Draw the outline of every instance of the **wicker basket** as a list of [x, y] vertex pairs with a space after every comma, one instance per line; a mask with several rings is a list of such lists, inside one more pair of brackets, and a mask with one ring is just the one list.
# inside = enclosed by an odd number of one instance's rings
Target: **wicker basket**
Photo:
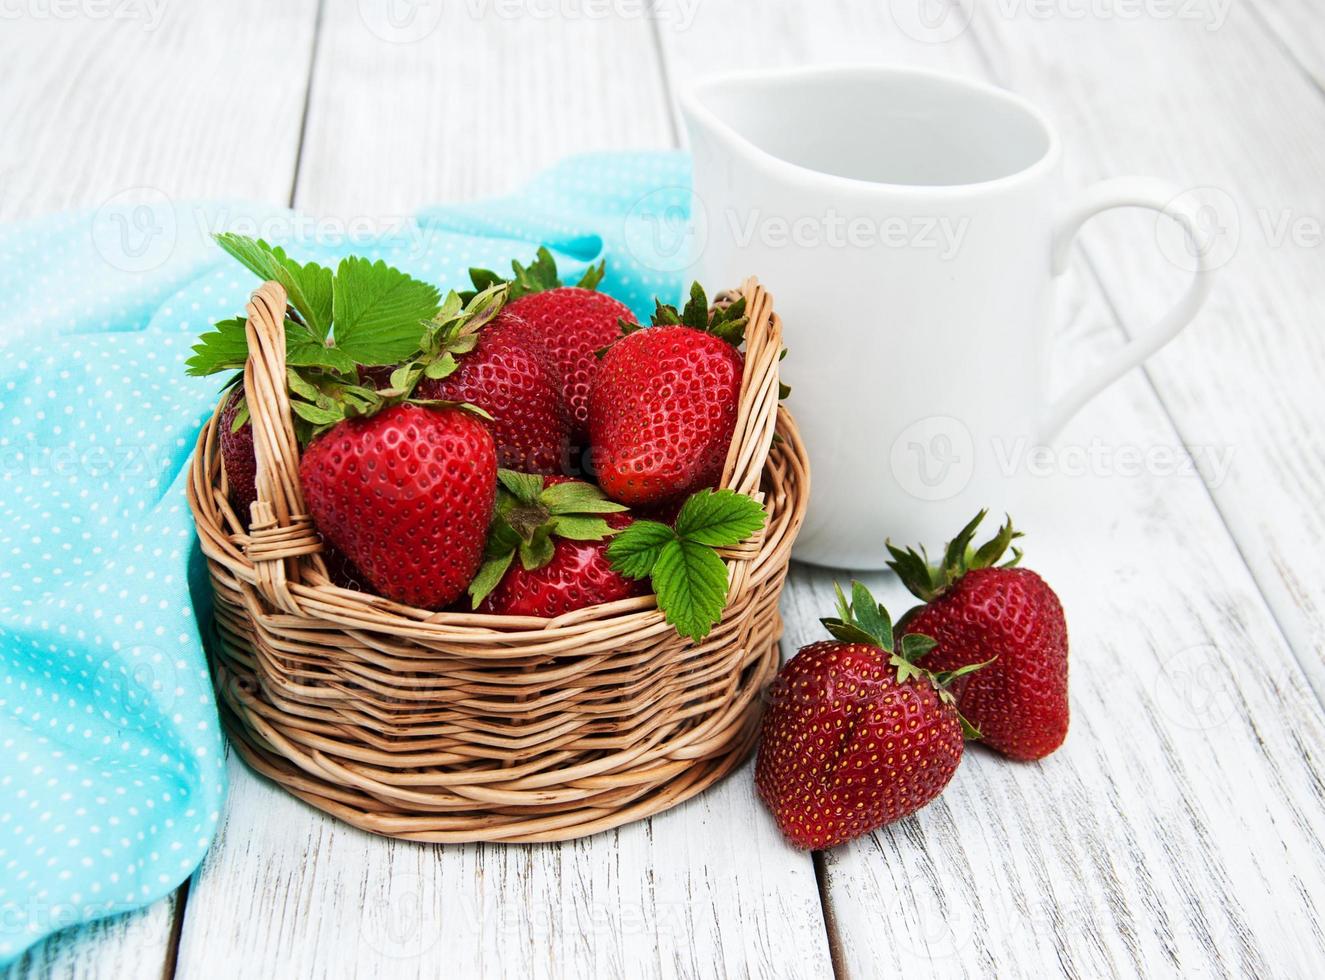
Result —
[[725, 553], [731, 586], [723, 619], [702, 644], [683, 639], [663, 619], [652, 596], [592, 607], [549, 620], [420, 610], [332, 585], [320, 554], [321, 544], [303, 505], [285, 378], [283, 324], [287, 296], [275, 282], [258, 288], [247, 308], [250, 357], [244, 374], [258, 464], [257, 500], [247, 532], [230, 506], [217, 441], [219, 410], [201, 433], [187, 488], [215, 598], [211, 658], [224, 722], [240, 754], [255, 768], [314, 806], [373, 833], [421, 841], [552, 841], [586, 836], [670, 808], [721, 779], [748, 755], [757, 733], [763, 691], [779, 664], [779, 597], [810, 489], [806, 457], [793, 421], [777, 400], [781, 328], [768, 293], [752, 279], [744, 288], [750, 316], [739, 417], [721, 485], [762, 499], [771, 519], [757, 538]]

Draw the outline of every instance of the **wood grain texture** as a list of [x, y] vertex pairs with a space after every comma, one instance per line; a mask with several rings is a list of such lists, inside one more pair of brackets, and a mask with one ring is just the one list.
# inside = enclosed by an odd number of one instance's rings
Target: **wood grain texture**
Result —
[[1266, 22], [1280, 45], [1287, 50], [1309, 76], [1316, 87], [1325, 93], [1325, 19], [1318, 4], [1311, 0], [1251, 0], [1250, 9]]
[[[1040, 765], [1014, 765], [976, 747], [941, 800], [915, 817], [825, 856], [825, 890], [841, 967], [847, 976], [1306, 976], [1325, 970], [1320, 914], [1325, 899], [1320, 760], [1325, 741], [1319, 702], [1247, 565], [1197, 473], [1152, 465], [1134, 476], [1070, 473], [1069, 454], [1099, 446], [1114, 463], [1127, 453], [1229, 448], [1212, 419], [1203, 444], [1174, 429], [1147, 375], [1135, 371], [1085, 410], [1058, 441], [1064, 462], [1039, 481], [1028, 561], [1053, 583], [1064, 599], [1073, 638], [1072, 732], [1064, 749]], [[680, 77], [714, 55], [714, 37], [753, 29], [750, 65], [838, 59], [837, 45], [806, 43], [819, 33], [877, 57], [995, 78], [1042, 102], [1063, 128], [1072, 181], [1123, 172], [1173, 172], [1140, 148], [1180, 142], [1156, 131], [1215, 127], [1224, 114], [1213, 104], [1175, 109], [1216, 70], [1208, 61], [1174, 67], [1169, 43], [1142, 44], [1149, 25], [1055, 28], [1037, 51], [1016, 34], [1032, 29], [982, 6], [973, 26], [944, 44], [919, 42], [885, 11], [871, 19], [852, 4], [818, 5], [811, 17], [796, 4], [772, 5], [791, 31], [745, 23], [736, 4], [707, 3], [693, 35], [666, 43], [671, 74]], [[1094, 246], [1059, 304], [1078, 313], [1061, 335], [1055, 363], [1064, 381], [1121, 340], [1115, 292], [1103, 293], [1093, 274]], [[1130, 293], [1153, 316], [1183, 279], [1179, 269], [1158, 289], [1145, 287], [1164, 268], [1152, 227], [1106, 219], [1087, 236], [1135, 264]], [[851, 574], [802, 568], [788, 586], [786, 648], [821, 637], [817, 617], [832, 604], [831, 582]], [[1274, 387], [1265, 360], [1225, 351], [1203, 355], [1189, 346], [1160, 359], [1187, 382], [1202, 371], [1243, 372], [1242, 385]], [[1278, 430], [1265, 448], [1281, 452], [1296, 442], [1281, 433], [1307, 431], [1291, 410], [1262, 412], [1242, 424]], [[1280, 503], [1270, 522], [1308, 549], [1318, 532], [1298, 519], [1309, 502]], [[891, 576], [861, 576], [900, 613], [912, 604]], [[1261, 399], [1227, 394], [1226, 415]], [[1222, 297], [1258, 289], [1224, 277]], [[1303, 373], [1320, 358], [1310, 347], [1298, 347]], [[1119, 62], [1145, 75], [1119, 84]], [[1268, 160], [1256, 161], [1267, 182], [1279, 173]], [[1120, 158], [1129, 145], [1139, 151], [1136, 163]], [[1276, 79], [1293, 72], [1282, 56]], [[1220, 40], [1239, 50], [1231, 28]], [[1214, 329], [1205, 315], [1192, 331]]]
[[32, 948], [0, 975], [5, 980], [38, 980], [42, 978], [60, 978], [64, 980], [117, 980], [121, 978], [152, 978], [169, 975], [174, 953], [173, 943], [178, 901], [177, 894], [161, 900], [145, 909], [59, 932]]
[[[311, 51], [316, 0], [270, 4], [257, 0], [196, 4], [144, 0], [138, 4], [10, 4], [0, 24], [0, 221], [57, 210], [94, 207], [134, 192], [178, 199], [244, 198], [283, 203], [288, 202]], [[119, 16], [90, 16], [93, 9]], [[52, 12], [73, 9], [70, 17]]]
[[[286, 203], [292, 181], [312, 42], [316, 0], [296, 0], [271, 6], [258, 0], [238, 0], [225, 4], [145, 3], [92, 5], [9, 4], [0, 23], [0, 220], [16, 220], [59, 209], [94, 208], [128, 194], [147, 195], [147, 199], [244, 198]], [[140, 911], [59, 932], [2, 973], [6, 980], [43, 977], [152, 977], [167, 972], [171, 965], [176, 896]], [[263, 71], [240, 70], [240, 52]]]
[[566, 155], [594, 150], [668, 146], [673, 140], [666, 116], [659, 111], [664, 96], [647, 18], [640, 16], [593, 16], [573, 14], [581, 6], [489, 0], [414, 5], [414, 18], [389, 21], [390, 0], [365, 0], [360, 4], [329, 4], [322, 26], [296, 204], [320, 215], [388, 221], [409, 216], [425, 206], [510, 192], [529, 176]]
[[[770, 818], [756, 802], [748, 768], [677, 810], [585, 841], [537, 846], [423, 846], [375, 838], [329, 820], [231, 763], [232, 790], [217, 843], [192, 888], [180, 944], [178, 976], [203, 978], [220, 961], [240, 976], [415, 976], [668, 977], [767, 975], [823, 977], [832, 970], [812, 859], [783, 847]], [[384, 43], [350, 7], [326, 9], [296, 200], [319, 215], [370, 212], [382, 218], [429, 203], [503, 191], [564, 153], [608, 146], [669, 145], [672, 137], [649, 23], [637, 18], [474, 19], [471, 5], [447, 5], [445, 20], [416, 43]], [[629, 76], [630, 88], [613, 91], [604, 79]]]

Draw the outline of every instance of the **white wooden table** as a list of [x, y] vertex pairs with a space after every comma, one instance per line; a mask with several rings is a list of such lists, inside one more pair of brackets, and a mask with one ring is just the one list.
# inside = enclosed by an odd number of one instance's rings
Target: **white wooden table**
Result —
[[[1139, 473], [1105, 463], [1046, 476], [1048, 507], [1028, 539], [1029, 559], [1061, 592], [1072, 632], [1072, 730], [1065, 748], [1041, 765], [1015, 765], [974, 749], [943, 798], [914, 818], [817, 858], [786, 848], [754, 796], [748, 769], [678, 810], [587, 841], [549, 846], [420, 846], [372, 838], [303, 807], [231, 760], [232, 789], [217, 842], [189, 885], [149, 910], [62, 934], [27, 955], [10, 977], [615, 976], [1320, 976], [1325, 975], [1325, 464], [1325, 244], [1325, 18], [1315, 0], [1149, 0], [1145, 3], [989, 0], [962, 30], [970, 4], [918, 21], [916, 0], [455, 0], [397, 4], [395, 29], [372, 17], [375, 0], [16, 2], [0, 8], [0, 220], [101, 203], [143, 185], [176, 198], [241, 197], [295, 206], [344, 221], [405, 215], [424, 205], [502, 192], [560, 156], [580, 150], [678, 145], [672, 87], [719, 66], [889, 60], [984, 76], [1039, 101], [1062, 127], [1073, 181], [1133, 172], [1164, 175], [1221, 201], [1226, 264], [1207, 310], [1177, 342], [1086, 409], [1062, 439], [1113, 462], [1151, 452]], [[1153, 224], [1127, 213], [1091, 225], [1064, 305], [1077, 310], [1059, 345], [1063, 377], [1120, 341], [1182, 286], [1152, 254]], [[788, 652], [815, 636], [834, 575], [800, 567], [785, 597]], [[889, 576], [865, 576], [898, 609], [905, 601]], [[1195, 471], [1153, 461], [1175, 453], [1206, 463]]]

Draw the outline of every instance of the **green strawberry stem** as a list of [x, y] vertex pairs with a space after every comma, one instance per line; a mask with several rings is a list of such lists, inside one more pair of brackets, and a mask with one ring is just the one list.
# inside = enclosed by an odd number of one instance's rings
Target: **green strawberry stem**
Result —
[[1009, 516], [995, 536], [977, 549], [972, 544], [975, 534], [988, 511], [982, 509], [947, 545], [942, 559], [932, 565], [922, 544], [918, 551], [910, 547], [905, 550], [895, 547], [890, 540], [885, 543], [892, 558], [888, 565], [913, 595], [927, 603], [943, 595], [970, 570], [992, 567], [1013, 567], [1021, 561], [1023, 551], [1012, 546], [1013, 558], [999, 565], [999, 561], [1012, 543], [1024, 535], [1015, 529]]
[[567, 481], [544, 486], [544, 477], [503, 469], [498, 472], [499, 488], [483, 562], [468, 590], [473, 608], [477, 608], [501, 581], [517, 556], [525, 570], [532, 571], [547, 565], [555, 555], [555, 538], [580, 541], [599, 541], [617, 533], [601, 515], [625, 512], [628, 508], [606, 498], [598, 487], [578, 481]]
[[[895, 642], [893, 622], [886, 608], [876, 601], [865, 585], [857, 581], [852, 583], [852, 592], [849, 601], [839, 585], [835, 584], [838, 616], [820, 620], [833, 637], [844, 642], [876, 646], [887, 656], [889, 665], [896, 669], [898, 683], [927, 680], [939, 693], [942, 700], [956, 707], [956, 699], [948, 688], [955, 680], [991, 664], [992, 660], [950, 671], [932, 672], [919, 665], [919, 661], [937, 647], [937, 641], [928, 635], [908, 632]], [[967, 739], [980, 739], [980, 732], [957, 710], [964, 734]]]

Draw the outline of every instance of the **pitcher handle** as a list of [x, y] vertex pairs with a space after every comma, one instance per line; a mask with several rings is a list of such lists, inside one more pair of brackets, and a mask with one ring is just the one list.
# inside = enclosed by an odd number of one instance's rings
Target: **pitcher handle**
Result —
[[1053, 271], [1055, 276], [1062, 275], [1068, 267], [1070, 248], [1082, 226], [1095, 215], [1119, 207], [1146, 207], [1179, 222], [1186, 234], [1195, 266], [1194, 275], [1184, 295], [1155, 325], [1137, 335], [1080, 379], [1050, 407], [1041, 425], [1040, 437], [1047, 442], [1089, 401], [1133, 367], [1138, 365], [1170, 341], [1193, 319], [1204, 303], [1212, 285], [1209, 249], [1199, 234], [1198, 207], [1165, 182], [1141, 177], [1121, 177], [1100, 182], [1086, 189], [1060, 220], [1053, 242]]

